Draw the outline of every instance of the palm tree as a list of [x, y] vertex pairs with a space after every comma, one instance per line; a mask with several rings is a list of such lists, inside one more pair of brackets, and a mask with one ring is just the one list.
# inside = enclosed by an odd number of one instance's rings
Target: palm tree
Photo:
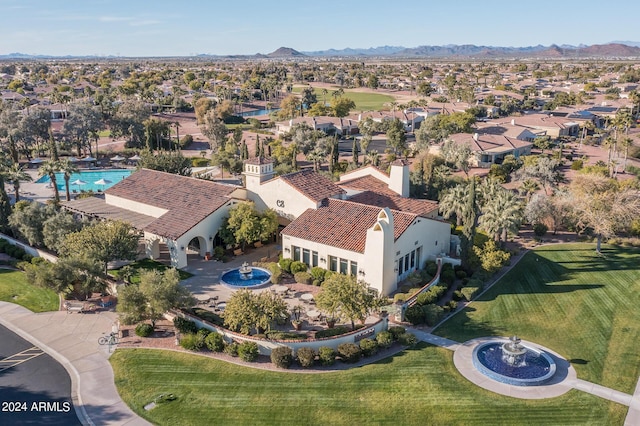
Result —
[[325, 88], [324, 87], [321, 91], [321, 92], [323, 96], [323, 106], [326, 106], [326, 95], [328, 94], [328, 90]]
[[54, 190], [54, 202], [56, 205], [59, 204], [60, 199], [57, 185], [56, 174], [59, 170], [59, 162], [52, 160], [48, 160], [43, 163], [40, 167], [39, 172], [39, 176], [49, 176], [52, 185]]
[[482, 214], [479, 219], [479, 225], [490, 234], [494, 235], [495, 241], [501, 241], [506, 242], [508, 232], [517, 232], [522, 221], [523, 215], [523, 205], [513, 192], [504, 189], [487, 201], [482, 209]]
[[16, 204], [20, 199], [19, 193], [20, 185], [21, 181], [29, 182], [33, 180], [31, 176], [17, 163], [13, 163], [12, 165], [4, 170], [3, 173], [5, 180], [13, 184], [14, 188], [15, 200]]
[[70, 195], [69, 182], [71, 175], [78, 172], [78, 168], [68, 159], [64, 159], [58, 163], [59, 170], [63, 172], [63, 176], [65, 181], [66, 201], [70, 201], [71, 199]]
[[460, 184], [448, 190], [442, 198], [439, 205], [443, 217], [447, 219], [454, 214], [456, 215], [456, 220], [457, 226], [462, 226], [464, 211], [466, 205], [465, 201], [467, 198], [468, 185], [464, 184]]
[[623, 172], [626, 171], [627, 160], [628, 156], [629, 147], [631, 146], [633, 142], [631, 138], [625, 137], [627, 138], [623, 138], [620, 142], [620, 144], [624, 150], [623, 171]]
[[520, 193], [524, 196], [527, 201], [528, 202], [533, 194], [540, 189], [540, 188], [537, 182], [532, 179], [525, 179], [522, 183], [521, 187], [518, 189]]

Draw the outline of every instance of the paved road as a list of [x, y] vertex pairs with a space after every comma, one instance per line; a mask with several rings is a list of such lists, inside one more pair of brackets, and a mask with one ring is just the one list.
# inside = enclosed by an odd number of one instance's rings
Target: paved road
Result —
[[39, 424], [54, 425], [81, 425], [76, 415], [71, 398], [71, 380], [65, 368], [39, 348], [18, 336], [4, 327], [0, 325], [0, 393], [0, 424], [5, 425]]

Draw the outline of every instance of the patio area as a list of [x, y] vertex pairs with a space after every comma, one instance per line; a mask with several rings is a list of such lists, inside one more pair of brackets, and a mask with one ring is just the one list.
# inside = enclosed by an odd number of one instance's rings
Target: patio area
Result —
[[[278, 246], [274, 243], [257, 248], [248, 249], [243, 255], [236, 256], [225, 262], [189, 257], [189, 265], [184, 270], [194, 275], [181, 282], [194, 296], [198, 301], [197, 308], [205, 309], [219, 315], [223, 314], [226, 303], [238, 289], [231, 288], [220, 283], [220, 276], [228, 270], [241, 267], [245, 261], [250, 265], [254, 262], [265, 261], [266, 257], [271, 261], [277, 261]], [[302, 331], [315, 331], [327, 328], [326, 313], [318, 309], [315, 303], [315, 296], [322, 290], [316, 286], [285, 281], [279, 284], [270, 284], [264, 287], [250, 290], [256, 292], [272, 292], [282, 296], [288, 307], [289, 313], [299, 310]], [[292, 322], [289, 320], [276, 328], [281, 331], [295, 331]], [[378, 318], [370, 317], [367, 322], [375, 322]]]

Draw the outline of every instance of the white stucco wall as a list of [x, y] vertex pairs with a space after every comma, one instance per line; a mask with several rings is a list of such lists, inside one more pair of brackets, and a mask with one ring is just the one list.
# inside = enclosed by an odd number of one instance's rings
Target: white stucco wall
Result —
[[213, 242], [210, 237], [213, 239], [220, 228], [224, 219], [229, 216], [229, 211], [233, 206], [242, 201], [236, 200], [231, 200], [218, 209], [180, 237], [176, 241], [148, 233], [145, 234], [147, 256], [153, 258], [158, 256], [156, 245], [151, 242], [156, 239], [166, 243], [169, 249], [172, 266], [178, 268], [183, 268], [187, 266], [187, 248], [190, 241], [194, 238], [201, 237], [205, 247], [201, 246], [199, 255], [203, 256], [207, 253], [213, 253]]
[[364, 168], [358, 169], [342, 175], [340, 177], [340, 182], [347, 181], [353, 179], [370, 175], [384, 182], [388, 185], [390, 177], [384, 173], [373, 167], [366, 167]]
[[107, 205], [111, 205], [135, 212], [143, 214], [157, 218], [165, 214], [168, 210], [131, 200], [115, 196], [105, 193], [105, 201]]
[[[195, 322], [198, 328], [204, 328], [222, 334], [227, 342], [234, 341], [241, 342], [250, 341], [255, 342], [258, 346], [260, 354], [269, 356], [272, 350], [280, 346], [286, 346], [292, 349], [295, 354], [298, 349], [304, 347], [309, 347], [317, 351], [321, 346], [330, 347], [336, 350], [339, 345], [343, 343], [357, 343], [363, 338], [368, 338], [373, 339], [379, 332], [388, 330], [388, 317], [381, 318], [378, 322], [369, 325], [356, 331], [340, 336], [330, 338], [318, 339], [313, 339], [298, 341], [279, 341], [263, 339], [236, 333], [202, 320], [198, 318], [182, 312], [180, 316]], [[167, 319], [172, 320], [177, 316], [175, 313], [171, 312], [164, 315]]]
[[305, 211], [310, 208], [314, 209], [317, 208], [317, 203], [311, 200], [281, 179], [273, 179], [264, 183], [257, 185], [255, 181], [247, 179], [247, 198], [254, 201], [258, 210], [263, 211], [267, 208], [273, 209], [278, 215], [292, 220], [298, 217]]
[[[367, 232], [364, 253], [346, 250], [286, 235], [283, 235], [283, 257], [293, 259], [293, 246], [318, 252], [318, 266], [325, 269], [330, 269], [329, 256], [356, 262], [358, 271], [363, 271], [364, 275], [358, 273], [357, 278], [363, 280], [384, 295], [389, 295], [397, 289], [397, 283], [405, 278], [412, 272], [422, 267], [427, 259], [432, 259], [448, 252], [450, 243], [450, 225], [446, 222], [418, 217], [400, 237], [394, 241], [393, 222], [393, 216], [389, 220], [382, 215], [378, 220]], [[402, 274], [398, 275], [398, 262], [408, 254], [410, 260], [412, 251], [416, 251], [420, 247], [420, 258], [414, 261], [414, 266], [408, 269], [404, 268]], [[387, 214], [392, 215], [388, 209], [380, 209]], [[322, 262], [320, 258], [324, 258], [327, 262]]]

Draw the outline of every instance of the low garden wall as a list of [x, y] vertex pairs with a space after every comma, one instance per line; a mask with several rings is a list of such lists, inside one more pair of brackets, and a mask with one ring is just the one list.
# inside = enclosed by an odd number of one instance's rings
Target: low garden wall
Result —
[[41, 257], [47, 260], [47, 261], [55, 263], [58, 258], [54, 255], [50, 253], [33, 247], [17, 240], [4, 234], [0, 233], [0, 238], [1, 238], [7, 241], [11, 244], [16, 246], [22, 249], [27, 253], [34, 257]]
[[329, 347], [336, 350], [341, 343], [357, 343], [364, 338], [374, 338], [379, 332], [388, 330], [388, 317], [385, 315], [377, 322], [351, 332], [337, 336], [318, 339], [294, 340], [272, 340], [255, 337], [233, 332], [227, 329], [215, 325], [207, 321], [182, 311], [171, 311], [164, 316], [171, 321], [177, 316], [187, 319], [194, 322], [198, 328], [203, 328], [220, 333], [229, 341], [233, 340], [240, 342], [250, 341], [255, 342], [258, 346], [260, 354], [269, 356], [272, 350], [281, 346], [286, 346], [292, 349], [295, 355], [296, 351], [303, 347], [307, 347], [311, 348], [317, 352], [320, 347]]

